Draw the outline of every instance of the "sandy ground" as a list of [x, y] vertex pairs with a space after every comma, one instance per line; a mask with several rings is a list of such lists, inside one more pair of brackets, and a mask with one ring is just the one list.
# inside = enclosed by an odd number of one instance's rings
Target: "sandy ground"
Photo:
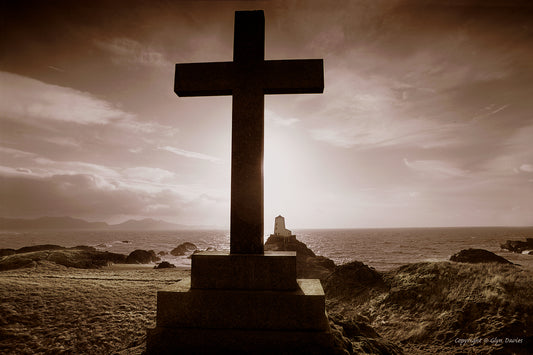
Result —
[[155, 326], [156, 292], [167, 285], [173, 283], [190, 274], [190, 270], [178, 269], [166, 269], [156, 270], [148, 266], [117, 265], [97, 270], [74, 269], [45, 264], [33, 269], [23, 269], [0, 272], [0, 354], [33, 354], [37, 353], [52, 354], [64, 353], [85, 354], [110, 354], [140, 343], [144, 340], [146, 328]]

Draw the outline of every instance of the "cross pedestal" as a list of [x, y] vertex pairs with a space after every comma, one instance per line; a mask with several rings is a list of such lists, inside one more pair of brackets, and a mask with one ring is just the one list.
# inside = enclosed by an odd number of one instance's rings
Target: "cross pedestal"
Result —
[[235, 13], [234, 62], [176, 64], [175, 91], [179, 96], [233, 95], [232, 123], [232, 160], [230, 252], [203, 252], [192, 255], [191, 276], [157, 293], [157, 327], [148, 330], [147, 354], [202, 353], [292, 353], [325, 354], [332, 352], [333, 340], [325, 311], [325, 296], [319, 280], [296, 279], [296, 252], [264, 252], [263, 237], [263, 173], [262, 169], [264, 144], [264, 94], [279, 94], [321, 93], [323, 89], [323, 60], [264, 60], [264, 11], [248, 11]]
[[227, 252], [203, 252], [192, 255], [192, 276], [157, 292], [157, 328], [148, 330], [147, 354], [208, 353], [292, 354], [296, 353], [315, 354], [327, 354], [332, 352], [333, 341], [325, 309], [325, 296], [319, 279], [296, 279], [296, 252], [266, 252], [262, 255], [252, 254], [231, 254]]

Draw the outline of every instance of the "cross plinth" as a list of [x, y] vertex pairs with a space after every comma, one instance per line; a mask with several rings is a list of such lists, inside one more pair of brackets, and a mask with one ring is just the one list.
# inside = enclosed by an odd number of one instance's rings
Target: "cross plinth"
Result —
[[324, 85], [323, 72], [323, 63], [322, 59], [298, 60], [264, 60], [264, 37], [265, 31], [263, 11], [248, 11], [235, 13], [234, 49], [233, 62], [176, 64], [175, 91], [178, 96], [199, 96], [232, 95], [232, 147], [231, 180], [230, 254], [262, 254], [264, 250], [263, 192], [264, 116], [264, 94], [289, 94], [322, 93]]

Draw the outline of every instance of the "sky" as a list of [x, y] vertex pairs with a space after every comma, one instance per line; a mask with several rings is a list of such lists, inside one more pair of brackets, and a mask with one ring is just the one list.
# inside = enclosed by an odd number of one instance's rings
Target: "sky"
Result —
[[487, 0], [218, 1], [50, 1], [2, 0], [0, 49], [0, 216], [18, 218], [65, 216], [116, 223], [129, 219], [154, 218], [181, 224], [228, 228], [230, 206], [231, 96], [179, 98], [173, 91], [174, 63], [232, 61], [234, 11], [263, 9], [265, 13], [265, 59], [324, 59], [325, 88], [323, 94], [265, 95], [265, 234], [272, 232], [275, 215], [285, 215], [287, 228], [333, 228], [533, 225], [533, 8], [527, 1]]

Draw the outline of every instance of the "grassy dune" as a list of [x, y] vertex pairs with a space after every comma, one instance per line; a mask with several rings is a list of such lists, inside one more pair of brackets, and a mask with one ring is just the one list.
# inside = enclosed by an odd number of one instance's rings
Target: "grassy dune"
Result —
[[155, 326], [156, 291], [168, 284], [176, 281], [190, 272], [173, 269], [154, 270], [150, 268], [129, 268], [86, 270], [62, 267], [41, 262], [36, 268], [5, 271], [0, 273], [0, 354], [33, 354], [37, 353], [54, 354], [66, 353], [83, 354], [108, 354], [142, 342], [146, 333], [146, 327]]
[[413, 354], [454, 354], [458, 351], [483, 354], [493, 353], [512, 354], [528, 354], [526, 344], [533, 338], [533, 271], [511, 265], [487, 264], [467, 264], [446, 262], [409, 264], [374, 277], [369, 284], [360, 283], [349, 290], [329, 289], [328, 306], [330, 313], [368, 324], [384, 338], [402, 346], [406, 353]]
[[[324, 281], [327, 297], [327, 310], [337, 324], [336, 328], [352, 343], [354, 352], [384, 353], [429, 354], [527, 354], [525, 342], [530, 342], [533, 335], [533, 271], [512, 265], [478, 264], [463, 264], [446, 262], [409, 264], [385, 273], [379, 273], [357, 262], [335, 268], [334, 273]], [[66, 267], [44, 260], [28, 268], [0, 272], [0, 354], [53, 354], [64, 353], [87, 354], [110, 354], [123, 350], [123, 354], [141, 353], [147, 327], [155, 326], [156, 291], [190, 274], [188, 270], [170, 269], [155, 270], [148, 267], [125, 265], [96, 269], [79, 269]], [[523, 340], [517, 344], [505, 344], [505, 338]]]

